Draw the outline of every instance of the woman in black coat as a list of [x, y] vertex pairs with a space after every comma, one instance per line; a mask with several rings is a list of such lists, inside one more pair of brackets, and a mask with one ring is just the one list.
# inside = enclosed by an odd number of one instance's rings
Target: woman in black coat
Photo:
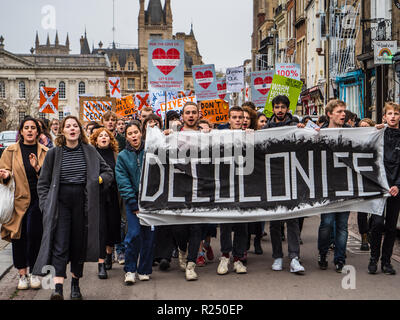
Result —
[[63, 300], [63, 283], [66, 276], [66, 266], [70, 261], [72, 274], [71, 289], [71, 299], [78, 300], [82, 299], [79, 286], [79, 280], [82, 276], [84, 262], [97, 262], [100, 252], [99, 230], [100, 202], [100, 186], [107, 188], [113, 179], [113, 172], [93, 146], [89, 145], [87, 138], [78, 119], [74, 116], [67, 116], [62, 122], [59, 135], [56, 140], [56, 147], [48, 152], [42, 168], [37, 187], [39, 198], [39, 205], [43, 213], [43, 235], [39, 254], [35, 264], [33, 274], [42, 275], [49, 271], [48, 267], [53, 266], [50, 271], [55, 273], [54, 282], [56, 287], [51, 296], [51, 300]]
[[[101, 250], [99, 258], [98, 271], [98, 277], [101, 279], [108, 279], [107, 270], [112, 269], [112, 254], [114, 245], [121, 243], [121, 234], [120, 229], [121, 221], [121, 217], [117, 184], [115, 178], [114, 178], [109, 189], [102, 189], [100, 193], [100, 240]], [[99, 128], [94, 131], [90, 138], [91, 143], [114, 172], [119, 149], [117, 140], [111, 132], [105, 128]]]

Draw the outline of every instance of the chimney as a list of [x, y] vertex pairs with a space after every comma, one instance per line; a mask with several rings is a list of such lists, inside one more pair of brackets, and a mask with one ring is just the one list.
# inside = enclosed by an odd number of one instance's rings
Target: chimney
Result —
[[0, 36], [0, 50], [4, 50], [4, 37], [2, 36]]

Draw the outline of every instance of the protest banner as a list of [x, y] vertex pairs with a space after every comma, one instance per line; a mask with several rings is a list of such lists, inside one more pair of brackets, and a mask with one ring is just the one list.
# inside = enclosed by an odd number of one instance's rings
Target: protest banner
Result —
[[123, 97], [120, 99], [116, 99], [116, 114], [121, 117], [122, 117], [135, 114], [137, 110], [135, 103], [134, 98], [132, 95], [128, 95], [130, 96]]
[[251, 73], [251, 90], [252, 102], [259, 108], [265, 106], [267, 100], [268, 94], [270, 90], [273, 79], [274, 74], [274, 70], [268, 70], [266, 71], [259, 71]]
[[217, 99], [215, 100], [205, 100], [200, 102], [200, 106], [202, 114], [204, 119], [208, 120], [211, 123], [217, 124], [221, 123], [225, 123], [229, 121], [229, 104], [225, 101], [221, 99]]
[[272, 99], [279, 95], [284, 95], [289, 98], [290, 102], [289, 113], [294, 114], [296, 110], [298, 100], [302, 89], [303, 83], [299, 81], [281, 76], [275, 73], [264, 109], [264, 114], [269, 118], [273, 115], [272, 106]]
[[165, 102], [161, 102], [159, 106], [161, 108], [155, 113], [164, 119], [165, 113], [172, 110], [177, 112], [180, 113], [183, 108], [184, 104], [187, 102], [192, 102], [197, 103], [196, 97], [194, 96], [189, 96], [191, 97], [186, 97], [178, 98], [173, 100], [169, 100], [166, 107]]
[[236, 93], [236, 92], [240, 93], [243, 90], [244, 86], [244, 69], [241, 65], [241, 67], [229, 68], [226, 69], [226, 74], [227, 92], [232, 93]]
[[217, 79], [217, 83], [218, 95], [219, 99], [225, 100], [227, 95], [227, 89], [226, 78], [220, 78], [222, 79]]
[[197, 100], [199, 101], [206, 100], [211, 100], [218, 99], [218, 94], [217, 83], [215, 73], [215, 67], [212, 63], [211, 65], [192, 66], [192, 71], [195, 91]]
[[289, 78], [294, 79], [300, 81], [300, 77], [301, 71], [300, 66], [299, 64], [289, 63], [277, 63], [276, 66], [275, 70], [276, 74]]
[[148, 43], [148, 86], [150, 90], [159, 91], [171, 91], [184, 90], [184, 40], [172, 40], [150, 39]]
[[102, 97], [80, 97], [79, 100], [80, 109], [79, 112], [79, 119], [82, 121], [96, 121], [100, 122], [104, 113], [111, 111], [115, 112], [116, 98]]
[[121, 99], [121, 87], [120, 78], [118, 77], [109, 77], [108, 82], [110, 97], [117, 98]]
[[323, 129], [319, 132], [313, 129], [301, 129], [294, 127], [282, 127], [274, 129], [246, 132], [235, 130], [214, 130], [206, 134], [195, 132], [177, 132], [166, 136], [157, 128], [149, 128], [146, 137], [145, 156], [143, 165], [139, 197], [139, 217], [142, 223], [150, 225], [200, 223], [225, 223], [282, 220], [315, 215], [328, 212], [354, 211], [382, 215], [389, 189], [383, 162], [383, 145], [384, 131], [373, 128], [331, 129]]
[[58, 111], [58, 106], [59, 92], [58, 88], [40, 87], [40, 101], [39, 112], [44, 113], [57, 113]]
[[137, 110], [140, 111], [144, 107], [150, 106], [150, 93], [148, 92], [140, 92], [135, 94], [135, 105], [137, 106]]

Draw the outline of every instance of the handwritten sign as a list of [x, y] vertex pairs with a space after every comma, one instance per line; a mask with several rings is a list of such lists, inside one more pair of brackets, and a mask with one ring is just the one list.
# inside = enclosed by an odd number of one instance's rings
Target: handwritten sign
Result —
[[80, 121], [101, 121], [103, 114], [107, 112], [107, 111], [111, 111], [115, 112], [116, 98], [102, 97], [80, 97], [79, 100], [80, 105], [79, 116]]
[[116, 102], [116, 114], [121, 117], [127, 116], [130, 115], [135, 114], [137, 111], [135, 104], [134, 97], [131, 95], [128, 96], [120, 98], [122, 99], [117, 99]]
[[229, 105], [226, 101], [219, 99], [215, 99], [217, 100], [209, 100], [201, 101], [200, 104], [201, 109], [203, 116], [203, 118], [208, 120], [209, 122], [214, 123], [224, 123], [228, 122], [229, 118]]

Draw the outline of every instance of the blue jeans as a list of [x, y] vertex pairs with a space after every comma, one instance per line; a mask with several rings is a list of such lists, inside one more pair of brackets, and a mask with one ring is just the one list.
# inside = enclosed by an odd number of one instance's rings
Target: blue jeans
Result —
[[116, 251], [118, 255], [121, 254], [125, 254], [125, 244], [124, 240], [126, 235], [125, 232], [126, 226], [126, 222], [122, 220], [121, 221], [121, 230], [120, 228], [121, 236], [121, 243], [115, 245]]
[[339, 262], [344, 264], [346, 255], [346, 249], [348, 234], [348, 224], [349, 212], [338, 212], [336, 213], [329, 213], [321, 215], [321, 222], [319, 227], [318, 240], [318, 248], [320, 255], [327, 255], [328, 251], [331, 241], [331, 234], [333, 227], [335, 221], [336, 224], [335, 239], [334, 262], [335, 264]]
[[[137, 215], [133, 213], [129, 205], [126, 203], [126, 214], [128, 226], [128, 230], [125, 239], [125, 261], [124, 272], [137, 272], [143, 275], [148, 275], [152, 273], [153, 253], [154, 231], [151, 230], [151, 227], [140, 225]], [[140, 254], [139, 267], [138, 264], [138, 260]]]

